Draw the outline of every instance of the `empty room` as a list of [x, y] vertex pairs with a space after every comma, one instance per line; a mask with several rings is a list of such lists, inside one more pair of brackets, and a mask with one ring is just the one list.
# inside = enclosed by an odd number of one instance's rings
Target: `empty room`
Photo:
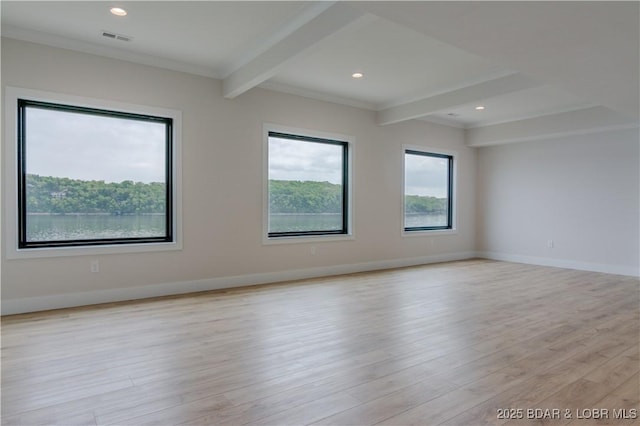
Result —
[[1, 425], [369, 425], [638, 424], [640, 420], [640, 2], [124, 1], [1, 1], [2, 146], [1, 151]]

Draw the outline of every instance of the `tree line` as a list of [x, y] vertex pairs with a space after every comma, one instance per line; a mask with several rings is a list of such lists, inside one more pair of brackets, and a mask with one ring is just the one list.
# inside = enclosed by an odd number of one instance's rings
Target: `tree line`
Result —
[[340, 213], [342, 210], [342, 185], [326, 182], [308, 181], [269, 180], [269, 207], [271, 213], [287, 213], [291, 214], [300, 213]]
[[[270, 180], [269, 185], [269, 204], [271, 213], [287, 213], [291, 214], [300, 213], [340, 213], [342, 209], [342, 185], [326, 182]], [[408, 195], [405, 199], [405, 213], [439, 215], [447, 214], [447, 199], [428, 196]]]
[[144, 183], [127, 180], [119, 183], [93, 180], [89, 181], [61, 177], [41, 176], [34, 174], [26, 174], [26, 196], [27, 212], [36, 213], [69, 214], [73, 213], [88, 214], [104, 213], [111, 214], [165, 214], [166, 194], [165, 184], [160, 182]]
[[[118, 182], [93, 181], [28, 174], [26, 178], [27, 192], [27, 212], [33, 213], [70, 214], [74, 213], [85, 214], [165, 214], [166, 196], [165, 183], [157, 182], [147, 183], [128, 181]], [[342, 209], [342, 185], [326, 182], [269, 180], [269, 204], [271, 213], [301, 214], [340, 213]], [[407, 213], [426, 214], [446, 214], [447, 204], [444, 198], [410, 195], [405, 197], [405, 209]]]
[[448, 204], [446, 198], [438, 198], [430, 196], [407, 195], [405, 198], [405, 213], [414, 214], [442, 215], [447, 214]]

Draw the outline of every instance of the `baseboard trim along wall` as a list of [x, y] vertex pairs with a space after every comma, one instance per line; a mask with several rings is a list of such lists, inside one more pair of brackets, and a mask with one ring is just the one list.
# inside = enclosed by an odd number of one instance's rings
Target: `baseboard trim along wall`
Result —
[[105, 303], [215, 290], [303, 279], [379, 270], [475, 258], [482, 258], [486, 259], [581, 270], [629, 276], [640, 277], [640, 268], [636, 267], [592, 263], [482, 251], [480, 252], [464, 252], [418, 257], [386, 260], [312, 268], [214, 278], [190, 281], [166, 283], [136, 287], [83, 292], [15, 299], [2, 299], [1, 314], [8, 315]]
[[287, 281], [301, 279], [379, 270], [433, 263], [468, 259], [476, 257], [476, 252], [462, 252], [420, 257], [386, 260], [312, 268], [224, 277], [190, 281], [166, 283], [135, 287], [83, 292], [15, 299], [2, 299], [1, 314], [6, 315], [82, 306], [105, 303], [181, 294]]
[[547, 266], [596, 272], [637, 277], [640, 277], [640, 267], [604, 264], [584, 262], [562, 259], [545, 258], [541, 257], [518, 255], [494, 252], [481, 251], [476, 253], [476, 257], [493, 260], [521, 263], [543, 266]]

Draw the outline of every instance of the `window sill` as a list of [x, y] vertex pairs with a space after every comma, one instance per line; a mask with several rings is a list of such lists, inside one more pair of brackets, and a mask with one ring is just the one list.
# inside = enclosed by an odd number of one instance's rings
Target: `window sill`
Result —
[[276, 237], [263, 237], [263, 245], [278, 245], [285, 244], [308, 243], [330, 242], [355, 240], [354, 234], [342, 234], [338, 235], [320, 235], [298, 236]]
[[401, 232], [402, 237], [438, 236], [443, 235], [441, 236], [448, 235], [454, 235], [458, 234], [457, 229], [449, 229], [425, 230], [407, 231], [403, 229]]
[[118, 244], [110, 245], [71, 247], [52, 247], [21, 249], [12, 248], [6, 251], [7, 259], [22, 259], [63, 257], [74, 256], [91, 256], [113, 254], [142, 253], [152, 252], [175, 251], [183, 250], [181, 242], [164, 242], [162, 243], [136, 244]]

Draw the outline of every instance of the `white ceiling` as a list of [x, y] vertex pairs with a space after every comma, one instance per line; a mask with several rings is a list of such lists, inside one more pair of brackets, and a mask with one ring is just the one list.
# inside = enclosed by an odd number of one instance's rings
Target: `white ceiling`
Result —
[[[233, 98], [256, 86], [352, 105], [377, 111], [378, 124], [384, 125], [411, 119], [424, 119], [464, 128], [486, 127], [577, 111], [571, 114], [596, 127], [638, 125], [639, 2], [307, 2], [127, 1], [43, 1], [1, 1], [2, 22], [2, 35], [222, 79], [224, 97]], [[583, 119], [597, 108], [608, 111], [606, 124]], [[102, 37], [103, 30], [132, 38], [127, 42]], [[127, 17], [116, 17], [108, 12], [113, 5], [127, 9]], [[357, 81], [350, 76], [357, 70], [366, 75]], [[482, 112], [474, 109], [480, 103], [486, 107]]]
[[[353, 25], [338, 34], [331, 35], [309, 53], [297, 59], [272, 78], [272, 82], [313, 90], [323, 93], [351, 98], [366, 102], [378, 109], [459, 87], [462, 82], [491, 79], [504, 74], [504, 70], [479, 57], [387, 20], [368, 16], [358, 25]], [[356, 71], [362, 71], [367, 77], [356, 81], [350, 75]]]

